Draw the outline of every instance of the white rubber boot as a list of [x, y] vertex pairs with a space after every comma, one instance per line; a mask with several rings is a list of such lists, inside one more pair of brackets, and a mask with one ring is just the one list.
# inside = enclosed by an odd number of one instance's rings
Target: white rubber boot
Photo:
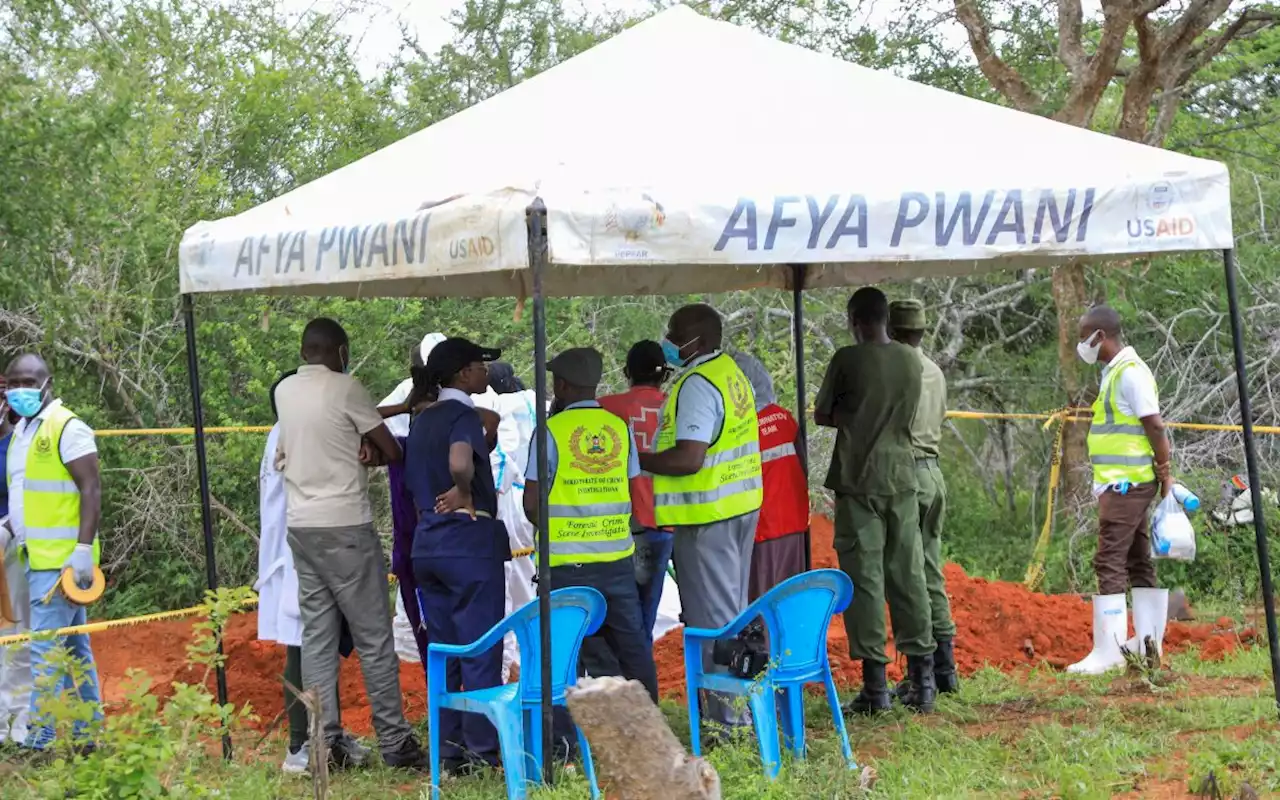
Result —
[[1093, 650], [1085, 659], [1068, 667], [1066, 672], [1075, 674], [1098, 675], [1123, 666], [1125, 662], [1121, 644], [1128, 633], [1128, 620], [1126, 598], [1124, 594], [1112, 595], [1094, 595], [1093, 600]]
[[1149, 636], [1155, 644], [1157, 658], [1163, 655], [1162, 645], [1167, 623], [1169, 590], [1154, 588], [1133, 588], [1132, 593], [1133, 614], [1135, 637], [1127, 648], [1141, 656], [1147, 656], [1141, 643]]

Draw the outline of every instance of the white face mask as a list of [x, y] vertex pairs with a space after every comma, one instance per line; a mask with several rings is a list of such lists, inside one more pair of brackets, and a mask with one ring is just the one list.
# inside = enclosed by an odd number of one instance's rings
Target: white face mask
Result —
[[1102, 331], [1095, 331], [1095, 333], [1077, 344], [1077, 353], [1080, 359], [1085, 363], [1091, 365], [1096, 364], [1098, 360], [1103, 337]]

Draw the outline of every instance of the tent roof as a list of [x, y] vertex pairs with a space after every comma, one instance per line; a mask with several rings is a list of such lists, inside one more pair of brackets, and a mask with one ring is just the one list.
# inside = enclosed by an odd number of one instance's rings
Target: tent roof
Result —
[[790, 263], [811, 264], [810, 287], [1054, 264], [1075, 258], [1231, 247], [1228, 173], [1221, 164], [1160, 150], [945, 92], [775, 40], [676, 6], [554, 68], [371, 155], [235, 217], [195, 225], [185, 234], [180, 257], [183, 292], [246, 291], [348, 295], [527, 295], [530, 290], [525, 209], [536, 196], [547, 203], [551, 261], [545, 291], [554, 295], [678, 293], [789, 285]]

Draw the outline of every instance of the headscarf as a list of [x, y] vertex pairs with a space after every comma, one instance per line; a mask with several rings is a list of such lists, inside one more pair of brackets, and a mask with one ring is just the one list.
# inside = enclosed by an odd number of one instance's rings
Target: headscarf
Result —
[[489, 366], [489, 387], [499, 394], [509, 394], [524, 391], [524, 386], [521, 380], [517, 377], [511, 364], [503, 361], [494, 361]]
[[776, 403], [776, 396], [772, 379], [764, 365], [755, 357], [749, 354], [741, 352], [735, 352], [731, 356], [747, 378], [751, 385], [755, 399], [755, 404], [757, 412], [769, 405]]

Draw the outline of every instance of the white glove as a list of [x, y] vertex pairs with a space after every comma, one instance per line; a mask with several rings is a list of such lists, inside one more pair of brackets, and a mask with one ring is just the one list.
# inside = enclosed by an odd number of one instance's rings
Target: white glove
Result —
[[68, 568], [72, 569], [77, 584], [83, 589], [87, 589], [92, 586], [94, 577], [93, 545], [78, 543], [71, 555], [63, 565], [63, 570]]
[[13, 538], [13, 534], [9, 527], [8, 516], [0, 517], [0, 560], [3, 560], [4, 556], [8, 549], [9, 545]]

